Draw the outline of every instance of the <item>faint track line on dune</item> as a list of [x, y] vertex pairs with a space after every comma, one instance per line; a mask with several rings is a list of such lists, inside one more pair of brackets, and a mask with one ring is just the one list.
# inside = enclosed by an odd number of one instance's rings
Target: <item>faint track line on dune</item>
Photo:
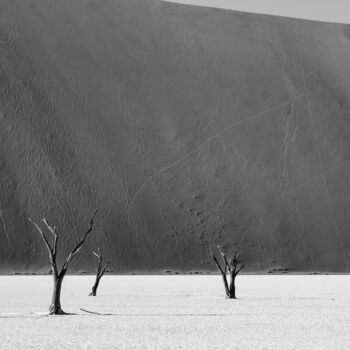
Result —
[[309, 117], [311, 122], [314, 142], [315, 147], [317, 156], [319, 161], [321, 170], [323, 174], [321, 177], [323, 181], [325, 191], [326, 199], [329, 205], [330, 210], [330, 214], [332, 218], [335, 232], [336, 233], [338, 242], [343, 254], [344, 263], [347, 269], [349, 268], [349, 264], [345, 247], [344, 242], [341, 236], [338, 224], [336, 218], [334, 206], [331, 199], [329, 187], [325, 173], [326, 173], [323, 166], [321, 154], [321, 151], [319, 147], [317, 138], [316, 133], [316, 123], [313, 116], [312, 106], [312, 102], [310, 97], [308, 103]]
[[[166, 166], [160, 169], [148, 177], [136, 191], [129, 202], [128, 206], [133, 205], [136, 198], [139, 194], [148, 184], [148, 183], [156, 178], [164, 172], [170, 169], [176, 165], [190, 158], [191, 156], [199, 151], [213, 140], [225, 133], [225, 132], [238, 126], [259, 118], [270, 112], [278, 109], [291, 103], [290, 98], [280, 103], [266, 109], [250, 117], [240, 120], [225, 127], [221, 130], [216, 133], [203, 142], [198, 146], [183, 156]], [[350, 79], [342, 82], [336, 83], [330, 86], [316, 89], [313, 91], [308, 91], [299, 95], [295, 96], [295, 100], [309, 96], [327, 91], [343, 86], [349, 85]]]
[[282, 107], [290, 103], [290, 100], [288, 99], [277, 105], [273, 106], [258, 113], [250, 117], [240, 120], [225, 127], [221, 130], [216, 133], [203, 142], [198, 146], [183, 156], [166, 166], [157, 171], [148, 177], [145, 181], [138, 189], [134, 194], [129, 204], [130, 205], [134, 204], [135, 199], [138, 195], [149, 182], [157, 177], [164, 172], [170, 169], [176, 165], [184, 161], [189, 158], [211, 142], [212, 140], [217, 138], [227, 131], [245, 123], [259, 118], [267, 113]]
[[341, 161], [340, 161], [330, 168], [329, 169], [315, 175], [311, 178], [301, 184], [294, 187], [290, 189], [291, 192], [296, 191], [306, 186], [316, 180], [317, 178], [322, 177], [331, 173], [338, 170], [340, 166], [350, 161], [350, 159], [345, 159]]

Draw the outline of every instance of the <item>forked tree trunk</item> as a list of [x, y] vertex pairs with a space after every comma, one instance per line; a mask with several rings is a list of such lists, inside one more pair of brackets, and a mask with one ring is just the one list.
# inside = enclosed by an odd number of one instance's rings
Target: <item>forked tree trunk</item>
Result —
[[96, 278], [94, 285], [93, 285], [91, 293], [88, 295], [92, 296], [96, 296], [98, 287], [99, 286], [100, 278]]
[[229, 299], [236, 299], [236, 293], [235, 280], [235, 276], [231, 274], [230, 275], [230, 283], [228, 283], [226, 274], [222, 274], [222, 277], [224, 285], [226, 296]]
[[[232, 259], [228, 260], [225, 253], [221, 250], [219, 246], [218, 247], [221, 254], [224, 265], [222, 267], [214, 254], [212, 254], [213, 259], [217, 267], [221, 274], [224, 285], [226, 296], [229, 299], [236, 299], [236, 292], [235, 281], [236, 277], [239, 273], [246, 265], [239, 265], [239, 256], [236, 250]], [[230, 283], [228, 283], [227, 274], [231, 275], [230, 276]]]
[[49, 242], [49, 241], [41, 229], [36, 222], [29, 218], [29, 219], [36, 227], [45, 244], [49, 254], [50, 263], [52, 268], [54, 285], [53, 288], [52, 300], [51, 304], [49, 308], [49, 315], [63, 315], [67, 314], [62, 310], [60, 300], [62, 283], [65, 276], [67, 272], [69, 265], [79, 252], [93, 228], [94, 223], [94, 219], [98, 211], [96, 210], [90, 220], [90, 225], [89, 229], [85, 232], [81, 239], [75, 246], [70, 253], [66, 259], [61, 269], [58, 268], [57, 263], [58, 236], [56, 232], [56, 227], [51, 226], [45, 218], [43, 220], [44, 223], [53, 236], [54, 240], [53, 244]]
[[235, 278], [236, 276], [232, 274], [231, 273], [231, 277], [229, 289], [229, 295], [227, 297], [230, 299], [236, 299], [236, 295]]
[[63, 277], [58, 277], [54, 276], [54, 286], [53, 291], [52, 300], [51, 304], [49, 308], [49, 315], [61, 315], [65, 314], [61, 307], [60, 297], [61, 295], [61, 290], [63, 279]]
[[229, 286], [227, 281], [227, 277], [226, 274], [225, 274], [220, 271], [221, 273], [224, 286], [225, 292], [228, 299], [230, 295], [230, 291]]
[[98, 258], [98, 265], [96, 273], [96, 277], [94, 285], [93, 285], [91, 293], [90, 292], [89, 296], [96, 296], [98, 287], [101, 279], [105, 272], [109, 264], [109, 262], [107, 262], [103, 267], [103, 257], [100, 248], [98, 248], [97, 252], [93, 251], [92, 253]]

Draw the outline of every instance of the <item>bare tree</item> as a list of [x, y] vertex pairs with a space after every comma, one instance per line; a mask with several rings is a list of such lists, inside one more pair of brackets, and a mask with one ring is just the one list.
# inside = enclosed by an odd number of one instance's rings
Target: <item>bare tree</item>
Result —
[[[239, 273], [245, 266], [245, 264], [241, 265], [239, 262], [239, 255], [236, 249], [232, 259], [227, 259], [226, 255], [218, 245], [219, 252], [220, 251], [223, 263], [225, 264], [223, 268], [213, 253], [212, 255], [213, 259], [216, 265], [222, 276], [223, 281], [227, 298], [232, 299], [236, 299], [236, 292], [235, 281], [236, 277]], [[227, 275], [228, 273], [230, 276], [230, 281], [228, 284]]]
[[38, 224], [29, 218], [29, 219], [35, 226], [39, 232], [45, 244], [49, 254], [49, 258], [52, 269], [54, 284], [51, 306], [49, 308], [49, 315], [62, 315], [66, 314], [62, 309], [60, 300], [61, 290], [63, 279], [67, 272], [69, 265], [81, 250], [82, 246], [93, 228], [94, 223], [94, 219], [98, 211], [96, 210], [92, 216], [90, 220], [90, 225], [87, 231], [83, 235], [81, 239], [75, 246], [71, 251], [62, 266], [60, 270], [59, 270], [57, 262], [57, 256], [58, 242], [59, 238], [56, 232], [56, 227], [49, 224], [46, 218], [42, 219], [47, 229], [49, 230], [53, 237], [53, 244], [49, 242], [49, 241]]
[[104, 274], [109, 264], [109, 262], [103, 265], [103, 257], [99, 247], [97, 252], [94, 252], [93, 250], [93, 254], [97, 257], [98, 261], [98, 267], [97, 269], [95, 282], [92, 288], [92, 290], [89, 296], [96, 296], [96, 295], [100, 280]]

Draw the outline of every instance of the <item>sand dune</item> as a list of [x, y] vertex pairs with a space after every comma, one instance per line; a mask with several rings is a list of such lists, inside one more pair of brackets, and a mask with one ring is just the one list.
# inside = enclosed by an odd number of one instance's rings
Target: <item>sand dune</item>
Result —
[[2, 271], [48, 271], [47, 257], [42, 243], [26, 217], [38, 219], [45, 215], [59, 228], [62, 249], [66, 251], [86, 226], [91, 212], [98, 206], [100, 212], [95, 232], [74, 266], [76, 270], [91, 270], [94, 263], [91, 248], [99, 246], [111, 259], [114, 272], [180, 270], [213, 270], [209, 251], [219, 243], [229, 250], [239, 247], [251, 271], [285, 268], [297, 271], [321, 270], [347, 271], [350, 240], [349, 114], [350, 110], [350, 26], [305, 21], [180, 5], [153, 0], [53, 1], [3, 0], [0, 4], [0, 264]]
[[265, 14], [318, 21], [350, 24], [350, 6], [348, 0], [306, 0], [286, 0], [282, 1], [278, 0], [162, 0], [166, 1], [184, 4], [217, 8], [254, 13]]

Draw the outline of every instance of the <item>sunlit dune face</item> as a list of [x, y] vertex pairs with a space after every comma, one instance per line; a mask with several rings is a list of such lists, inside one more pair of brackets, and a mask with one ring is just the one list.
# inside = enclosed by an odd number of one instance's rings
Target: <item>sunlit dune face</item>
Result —
[[247, 12], [268, 14], [306, 19], [329, 22], [350, 23], [350, 1], [346, 0], [262, 0], [164, 0], [185, 4], [221, 8]]

